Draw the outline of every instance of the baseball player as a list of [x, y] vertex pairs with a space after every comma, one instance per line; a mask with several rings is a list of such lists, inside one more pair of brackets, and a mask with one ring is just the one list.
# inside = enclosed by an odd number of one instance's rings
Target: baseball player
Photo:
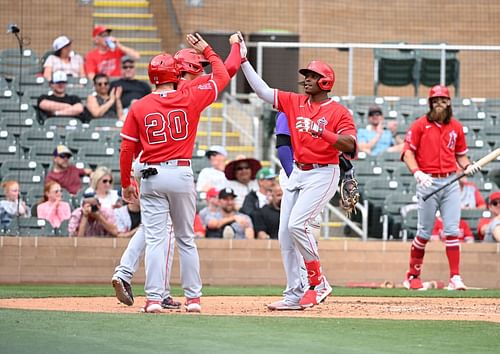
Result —
[[415, 121], [407, 132], [401, 157], [416, 179], [417, 185], [418, 207], [418, 225], [417, 234], [412, 243], [410, 254], [410, 265], [403, 284], [407, 289], [418, 290], [424, 289], [420, 277], [425, 251], [425, 247], [431, 236], [435, 220], [436, 211], [439, 210], [443, 219], [446, 250], [450, 271], [449, 290], [463, 290], [467, 289], [459, 273], [460, 254], [459, 235], [460, 205], [460, 190], [458, 182], [454, 182], [424, 202], [422, 196], [445, 184], [454, 178], [457, 164], [462, 167], [467, 175], [472, 175], [480, 169], [472, 164], [466, 155], [468, 151], [462, 125], [453, 117], [450, 97], [448, 89], [444, 86], [437, 85], [431, 88], [428, 99], [429, 105], [429, 112]]
[[[146, 245], [143, 226], [141, 224], [126, 248], [112, 278], [112, 283], [118, 300], [129, 306], [133, 305], [134, 300], [131, 285], [132, 278], [139, 265], [139, 260], [144, 251]], [[211, 75], [203, 75], [203, 65], [208, 62], [202, 55], [192, 48], [186, 48], [178, 51], [173, 57], [180, 63], [181, 79], [178, 84], [177, 90], [181, 90], [185, 85], [193, 85], [206, 83], [211, 79]], [[180, 309], [181, 303], [173, 299], [170, 294], [170, 280], [172, 265], [173, 264], [175, 237], [170, 237], [167, 247], [167, 262], [165, 290], [162, 303], [162, 307], [166, 309]], [[224, 63], [226, 69], [231, 77], [235, 75], [240, 66], [240, 44], [237, 42], [231, 44], [231, 50]], [[143, 168], [143, 164], [137, 163], [134, 166], [135, 175], [140, 176], [139, 171]], [[171, 222], [169, 218], [167, 229], [171, 227]]]
[[[336, 192], [339, 180], [339, 151], [354, 153], [356, 149], [356, 129], [351, 115], [347, 109], [328, 97], [328, 93], [333, 87], [335, 78], [333, 69], [326, 63], [319, 61], [312, 61], [307, 67], [298, 71], [305, 77], [304, 82], [305, 94], [297, 94], [270, 88], [257, 74], [251, 65], [243, 58], [242, 69], [251, 87], [260, 98], [286, 114], [289, 124], [295, 162], [287, 185], [284, 189], [280, 219], [279, 237], [287, 280], [287, 287], [284, 292], [284, 299], [268, 306], [270, 309], [287, 307], [291, 309], [307, 308], [318, 304], [318, 292], [326, 287], [316, 243], [308, 225], [323, 209]], [[310, 287], [305, 293], [301, 285], [299, 272], [301, 259], [297, 254], [297, 249], [304, 260]]]
[[[135, 103], [130, 110], [121, 133], [123, 139], [120, 154], [120, 165], [123, 195], [125, 201], [137, 198], [137, 191], [130, 183], [129, 173], [135, 152], [140, 148], [143, 152], [139, 161], [145, 164], [142, 174], [140, 193], [141, 210], [146, 242], [145, 258], [146, 276], [145, 288], [146, 302], [143, 312], [161, 312], [161, 303], [165, 288], [168, 233], [172, 234], [172, 228], [167, 230], [167, 221], [170, 213], [179, 251], [182, 285], [186, 299], [185, 307], [188, 312], [200, 312], [201, 282], [199, 271], [199, 259], [194, 237], [194, 223], [196, 203], [196, 195], [191, 160], [196, 134], [201, 112], [215, 100], [218, 94], [228, 83], [230, 78], [220, 58], [199, 34], [188, 34], [187, 40], [191, 47], [202, 53], [212, 66], [213, 72], [212, 78], [206, 83], [191, 85], [175, 90], [180, 77], [179, 64], [170, 54], [162, 54], [153, 58], [149, 65], [148, 72], [151, 82], [156, 85], [154, 92]], [[233, 42], [238, 41], [237, 35]]]

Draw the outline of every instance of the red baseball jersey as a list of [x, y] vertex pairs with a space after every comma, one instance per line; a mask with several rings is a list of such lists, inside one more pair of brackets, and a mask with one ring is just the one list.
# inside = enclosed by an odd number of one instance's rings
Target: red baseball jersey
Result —
[[211, 80], [206, 83], [195, 86], [186, 86], [183, 90], [149, 94], [132, 105], [120, 135], [125, 139], [140, 143], [143, 151], [140, 162], [157, 163], [175, 159], [191, 159], [201, 112], [216, 99], [219, 89], [215, 81]]
[[455, 172], [457, 167], [456, 162], [456, 156], [465, 155], [468, 150], [462, 126], [460, 122], [452, 118], [448, 124], [442, 124], [435, 122], [430, 122], [426, 116], [422, 116], [413, 123], [406, 135], [402, 156], [408, 149], [414, 152], [419, 169], [428, 174], [439, 173], [446, 173]]
[[336, 102], [331, 98], [326, 101], [321, 103], [311, 102], [308, 95], [304, 95], [277, 90], [275, 90], [274, 107], [285, 113], [288, 118], [295, 161], [302, 163], [335, 164], [339, 164], [339, 151], [332, 146], [331, 144], [320, 138], [314, 137], [307, 133], [299, 132], [295, 127], [298, 116], [299, 117], [309, 118], [325, 129], [337, 134], [350, 135], [356, 140], [356, 128], [352, 116], [346, 108]]

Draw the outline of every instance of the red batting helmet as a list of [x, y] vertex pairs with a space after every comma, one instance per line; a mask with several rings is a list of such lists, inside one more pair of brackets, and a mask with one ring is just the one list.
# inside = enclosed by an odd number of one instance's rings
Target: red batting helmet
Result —
[[156, 85], [167, 83], [178, 83], [180, 74], [177, 62], [170, 54], [164, 53], [152, 58], [149, 64], [148, 71], [150, 82]]
[[449, 99], [450, 97], [449, 91], [447, 87], [445, 86], [440, 85], [436, 85], [430, 89], [429, 96], [429, 101], [431, 98], [438, 97], [445, 97]]
[[332, 68], [327, 64], [321, 61], [311, 61], [306, 68], [300, 69], [299, 73], [305, 76], [309, 72], [313, 72], [323, 77], [318, 80], [318, 85], [322, 90], [329, 91], [333, 88], [335, 80], [335, 74]]
[[174, 57], [178, 62], [180, 66], [180, 71], [190, 73], [195, 75], [201, 73], [203, 70], [203, 63], [206, 63], [207, 61], [204, 57], [195, 50], [191, 48], [180, 49], [177, 53], [175, 53]]

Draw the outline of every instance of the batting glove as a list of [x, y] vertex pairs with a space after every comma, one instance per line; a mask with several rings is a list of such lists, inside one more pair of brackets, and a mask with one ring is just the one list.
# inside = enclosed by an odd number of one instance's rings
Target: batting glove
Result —
[[417, 184], [424, 187], [430, 187], [433, 183], [433, 179], [430, 175], [426, 174], [419, 170], [414, 173], [414, 174]]
[[240, 57], [242, 58], [246, 58], [247, 54], [247, 48], [245, 42], [241, 33], [242, 32], [238, 32], [240, 40]]
[[481, 170], [481, 166], [476, 165], [475, 163], [471, 163], [465, 168], [464, 172], [467, 176], [471, 176], [480, 171]]
[[311, 120], [311, 119], [303, 117], [298, 117], [297, 120], [296, 125], [296, 129], [300, 132], [306, 132], [310, 134], [314, 137], [319, 137], [323, 134], [323, 129], [316, 123]]

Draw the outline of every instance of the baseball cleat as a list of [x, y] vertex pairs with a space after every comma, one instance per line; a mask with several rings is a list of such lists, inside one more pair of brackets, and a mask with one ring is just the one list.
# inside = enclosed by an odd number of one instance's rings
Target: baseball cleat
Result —
[[307, 290], [305, 294], [301, 300], [300, 299], [300, 304], [303, 308], [307, 308], [312, 307], [318, 304], [317, 299], [318, 295], [316, 290]]
[[185, 308], [187, 312], [200, 313], [201, 311], [200, 298], [186, 298]]
[[319, 304], [325, 300], [332, 292], [332, 288], [329, 284], [325, 276], [323, 274], [321, 283], [315, 287], [315, 291], [317, 292], [317, 296], [316, 300], [317, 304]]
[[423, 286], [421, 279], [417, 276], [407, 274], [407, 278], [403, 281], [403, 285], [406, 289], [411, 290], [415, 290], [424, 291], [428, 289]]
[[448, 287], [446, 288], [449, 290], [466, 290], [467, 288], [462, 279], [460, 275], [454, 275], [454, 276], [450, 278]]
[[278, 301], [277, 301], [267, 305], [267, 308], [272, 311], [277, 311], [296, 310], [303, 310], [304, 308], [299, 304], [292, 304], [285, 301], [287, 300], [280, 300]]
[[127, 282], [120, 278], [116, 276], [115, 275], [112, 279], [112, 284], [115, 290], [115, 293], [116, 297], [120, 302], [129, 306], [133, 306], [134, 300], [131, 285]]
[[162, 311], [161, 301], [151, 300], [146, 300], [146, 303], [142, 309], [141, 307], [141, 312], [144, 313], [161, 313]]
[[161, 306], [165, 309], [180, 309], [181, 305], [181, 302], [176, 301], [170, 296], [166, 296], [168, 297], [164, 298], [161, 304]]

